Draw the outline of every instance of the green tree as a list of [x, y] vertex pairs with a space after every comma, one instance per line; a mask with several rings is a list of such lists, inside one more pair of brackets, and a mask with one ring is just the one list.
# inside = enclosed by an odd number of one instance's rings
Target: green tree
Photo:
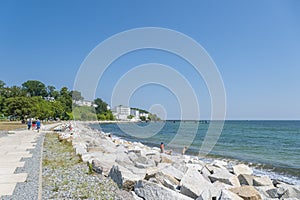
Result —
[[108, 104], [101, 99], [99, 98], [98, 98], [94, 100], [94, 102], [97, 106], [95, 109], [97, 114], [102, 114], [107, 112], [107, 108]]
[[26, 96], [26, 91], [20, 87], [16, 86], [13, 86], [9, 88], [6, 88], [6, 92], [5, 94], [6, 98], [15, 97]]
[[144, 116], [140, 116], [140, 120], [142, 121], [146, 121], [146, 117]]
[[32, 116], [32, 112], [34, 105], [30, 98], [26, 97], [9, 97], [11, 98], [7, 98], [4, 103], [5, 109], [4, 107], [3, 111], [6, 116], [21, 117], [19, 118], [26, 116]]
[[30, 96], [45, 96], [47, 95], [47, 91], [45, 86], [42, 82], [35, 80], [29, 80], [25, 82], [22, 85], [22, 86], [25, 90]]
[[59, 93], [54, 86], [49, 85], [48, 87], [47, 85], [47, 95], [50, 97], [54, 97], [56, 100], [60, 94]]
[[81, 92], [74, 90], [76, 91], [72, 91], [71, 93], [72, 97], [73, 100], [78, 101], [85, 99], [81, 96]]
[[69, 119], [69, 115], [66, 113], [71, 113], [72, 111], [72, 99], [71, 92], [69, 92], [67, 87], [63, 87], [62, 89], [61, 87], [59, 98], [58, 96], [57, 101], [59, 101], [63, 107], [64, 108], [64, 112], [62, 116], [62, 119], [68, 120]]

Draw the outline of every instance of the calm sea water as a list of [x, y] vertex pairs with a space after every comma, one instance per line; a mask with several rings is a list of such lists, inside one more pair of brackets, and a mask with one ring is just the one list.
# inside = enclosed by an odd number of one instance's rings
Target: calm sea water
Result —
[[[300, 121], [226, 121], [220, 136], [216, 144], [205, 159], [215, 158], [226, 159], [233, 163], [242, 162], [252, 166], [257, 174], [266, 174], [273, 178], [292, 183], [300, 184]], [[119, 124], [111, 124], [91, 125], [93, 128], [100, 129], [105, 132], [110, 133], [118, 137], [133, 141], [138, 141], [150, 146], [159, 146], [160, 142], [165, 142], [165, 149], [171, 149], [179, 154], [184, 146], [188, 146], [187, 154], [194, 155], [198, 155], [199, 151], [208, 129], [209, 124], [201, 123], [196, 123], [192, 121], [168, 121], [166, 122], [154, 122], [149, 125], [149, 123], [135, 123], [137, 124], [128, 123], [122, 124], [120, 129]], [[148, 135], [151, 130], [155, 130], [152, 136]]]

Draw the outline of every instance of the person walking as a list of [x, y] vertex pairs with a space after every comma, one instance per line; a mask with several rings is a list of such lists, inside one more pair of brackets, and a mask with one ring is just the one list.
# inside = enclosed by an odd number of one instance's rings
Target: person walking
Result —
[[28, 129], [29, 131], [31, 129], [32, 123], [31, 119], [29, 119], [27, 123]]
[[37, 132], [39, 132], [41, 125], [41, 123], [39, 119], [38, 119], [36, 123], [37, 128]]

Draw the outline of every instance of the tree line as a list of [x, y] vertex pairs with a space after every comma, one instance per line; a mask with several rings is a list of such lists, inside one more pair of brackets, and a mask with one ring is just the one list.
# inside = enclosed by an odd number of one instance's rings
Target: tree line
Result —
[[70, 120], [74, 119], [79, 120], [96, 120], [97, 118], [101, 120], [113, 120], [114, 118], [110, 110], [107, 109], [107, 103], [98, 98], [94, 100], [94, 106], [78, 106], [72, 103], [74, 101], [79, 101], [84, 99], [79, 91], [74, 91], [70, 90], [66, 87], [62, 87], [59, 91], [53, 86], [49, 85], [47, 86], [43, 83], [37, 80], [29, 80], [25, 82], [20, 86], [14, 86], [8, 87], [4, 82], [0, 80], [0, 117], [5, 118], [7, 117], [11, 120], [17, 120], [29, 118], [38, 118], [42, 120], [49, 119], [54, 119]]

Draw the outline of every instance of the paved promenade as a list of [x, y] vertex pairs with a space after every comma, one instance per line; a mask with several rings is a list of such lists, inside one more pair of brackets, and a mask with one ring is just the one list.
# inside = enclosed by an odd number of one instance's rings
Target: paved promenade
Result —
[[[44, 136], [44, 131], [40, 131], [40, 134], [36, 131], [28, 130], [23, 130], [21, 131], [14, 131], [6, 136], [0, 138], [0, 198], [9, 195], [13, 195], [16, 187], [18, 183], [23, 183], [30, 182], [29, 174], [21, 171], [27, 171], [22, 169], [26, 162], [32, 158], [32, 153], [36, 147], [38, 139]], [[51, 124], [44, 126], [44, 130], [48, 130], [56, 125]], [[36, 177], [40, 183], [35, 192], [36, 194], [40, 188], [41, 182], [40, 177]], [[42, 142], [40, 141], [38, 145], [40, 150], [41, 148]], [[40, 155], [39, 160], [34, 162], [40, 162]], [[39, 175], [39, 170], [36, 174]], [[40, 166], [40, 163], [37, 164]], [[35, 195], [38, 196], [38, 194]]]

